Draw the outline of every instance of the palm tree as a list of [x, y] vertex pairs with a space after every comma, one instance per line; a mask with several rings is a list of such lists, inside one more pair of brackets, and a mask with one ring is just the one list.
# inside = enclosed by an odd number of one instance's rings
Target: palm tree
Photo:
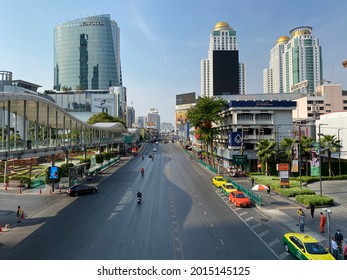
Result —
[[305, 163], [306, 176], [308, 176], [308, 169], [309, 171], [308, 164], [309, 163], [311, 156], [311, 146], [315, 141], [313, 137], [303, 136], [302, 135], [300, 143], [301, 157], [301, 158]]
[[265, 164], [265, 174], [268, 175], [268, 163], [269, 159], [276, 155], [276, 144], [274, 140], [262, 139], [264, 140], [260, 140], [256, 145], [257, 156], [263, 164], [264, 162]]
[[332, 176], [331, 163], [331, 156], [332, 152], [337, 152], [342, 147], [341, 145], [341, 141], [337, 139], [335, 135], [326, 135], [322, 134], [321, 142], [320, 143], [322, 154], [326, 154], [324, 153], [327, 152], [328, 158], [328, 166], [329, 176]]
[[295, 139], [287, 137], [284, 137], [279, 144], [279, 153], [281, 157], [284, 162], [291, 162], [292, 158], [292, 152], [293, 144], [295, 143]]

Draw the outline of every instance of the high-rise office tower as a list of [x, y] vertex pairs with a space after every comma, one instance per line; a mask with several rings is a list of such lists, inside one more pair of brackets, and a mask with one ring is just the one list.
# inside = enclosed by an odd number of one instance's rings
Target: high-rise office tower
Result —
[[300, 92], [310, 94], [314, 92], [316, 87], [321, 84], [323, 79], [322, 62], [322, 53], [321, 48], [319, 45], [319, 40], [312, 35], [312, 27], [306, 26], [298, 27], [290, 31], [291, 39], [284, 35], [278, 39], [270, 53], [270, 59], [269, 68], [264, 70], [264, 93], [275, 93]]
[[153, 127], [155, 127], [159, 132], [160, 128], [160, 115], [158, 113], [158, 109], [156, 108], [152, 108], [148, 111], [147, 116], [147, 125]]
[[134, 123], [135, 123], [135, 110], [132, 106], [128, 106], [127, 108], [126, 117], [126, 124], [128, 128], [132, 128]]
[[65, 22], [57, 26], [54, 30], [54, 89], [59, 90], [65, 89], [76, 90], [107, 90], [112, 86], [122, 86], [122, 80], [120, 56], [120, 33], [119, 28], [116, 22], [110, 18], [110, 15], [97, 15]]
[[201, 95], [210, 97], [217, 96], [241, 94], [245, 94], [246, 89], [245, 76], [245, 63], [239, 63], [239, 56], [236, 41], [236, 31], [231, 28], [227, 22], [218, 22], [212, 31], [211, 30], [208, 54], [208, 58], [201, 61]]
[[283, 93], [283, 56], [286, 45], [290, 39], [288, 36], [282, 36], [278, 38], [270, 52], [270, 57], [269, 68], [265, 69], [263, 73], [264, 81], [263, 86], [264, 93]]

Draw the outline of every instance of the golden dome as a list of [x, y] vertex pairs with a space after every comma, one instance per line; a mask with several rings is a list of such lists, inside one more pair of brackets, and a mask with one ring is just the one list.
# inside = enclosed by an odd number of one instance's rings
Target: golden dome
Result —
[[288, 42], [290, 39], [288, 36], [280, 36], [277, 40], [275, 44], [275, 45]]
[[229, 25], [228, 23], [221, 21], [222, 22], [218, 22], [215, 26], [213, 30], [223, 30], [227, 29], [228, 30], [232, 30], [232, 29]]

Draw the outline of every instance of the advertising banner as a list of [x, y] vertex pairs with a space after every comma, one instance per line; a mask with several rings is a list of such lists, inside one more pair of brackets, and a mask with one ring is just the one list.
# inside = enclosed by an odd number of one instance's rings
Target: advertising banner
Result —
[[319, 150], [319, 144], [317, 143], [315, 143], [311, 145], [310, 153], [311, 155], [310, 166], [311, 176], [316, 176], [316, 177], [320, 176], [320, 159], [319, 155], [317, 151]]

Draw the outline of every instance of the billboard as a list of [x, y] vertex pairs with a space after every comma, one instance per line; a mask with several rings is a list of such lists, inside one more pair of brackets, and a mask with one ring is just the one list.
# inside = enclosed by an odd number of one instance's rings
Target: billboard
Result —
[[195, 92], [190, 92], [192, 93], [188, 93], [176, 95], [176, 105], [178, 105], [191, 104], [196, 103], [196, 96]]
[[177, 110], [176, 113], [176, 123], [177, 125], [182, 124], [186, 124], [187, 122], [187, 110]]
[[239, 58], [237, 50], [214, 50], [213, 53], [213, 95], [217, 96], [220, 95], [234, 95], [239, 94]]
[[58, 167], [56, 166], [50, 166], [49, 169], [49, 179], [58, 179]]

